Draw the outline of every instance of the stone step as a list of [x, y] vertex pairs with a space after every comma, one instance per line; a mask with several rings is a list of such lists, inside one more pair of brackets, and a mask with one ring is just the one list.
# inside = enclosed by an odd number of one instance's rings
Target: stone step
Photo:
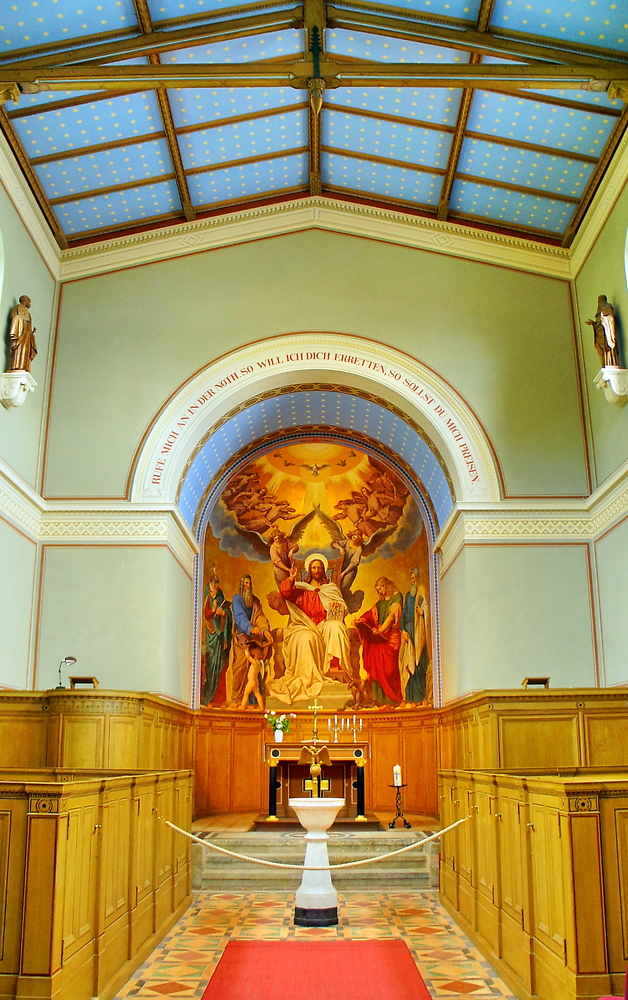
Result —
[[[437, 884], [437, 846], [432, 844], [356, 868], [342, 869], [331, 874], [337, 889], [360, 889], [375, 891], [391, 887], [424, 888]], [[295, 890], [300, 883], [300, 872], [257, 865], [198, 847], [195, 887], [211, 891], [241, 891], [262, 885], [270, 889]], [[297, 865], [302, 863], [305, 851], [303, 833], [278, 833], [254, 832], [232, 836], [220, 834], [206, 838], [218, 846], [251, 857]], [[405, 832], [394, 835], [383, 833], [332, 833], [328, 839], [329, 864], [339, 864], [385, 854], [423, 839], [426, 835], [420, 831]]]

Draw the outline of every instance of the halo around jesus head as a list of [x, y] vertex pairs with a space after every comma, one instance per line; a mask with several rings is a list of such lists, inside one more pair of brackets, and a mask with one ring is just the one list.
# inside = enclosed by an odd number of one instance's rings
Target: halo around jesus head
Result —
[[327, 558], [323, 554], [319, 553], [313, 553], [307, 557], [304, 561], [305, 568], [309, 573], [310, 565], [313, 561], [320, 561], [323, 565], [326, 572], [327, 572], [329, 564]]

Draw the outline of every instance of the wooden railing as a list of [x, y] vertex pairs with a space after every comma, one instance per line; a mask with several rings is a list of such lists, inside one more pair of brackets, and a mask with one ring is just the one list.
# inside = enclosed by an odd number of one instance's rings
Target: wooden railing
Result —
[[191, 821], [192, 774], [189, 770], [106, 776], [75, 770], [73, 774], [43, 769], [0, 773], [0, 997], [53, 997], [60, 994], [78, 1000], [112, 997], [188, 906], [190, 899], [190, 841], [167, 827], [159, 816], [189, 830]]
[[496, 773], [481, 771], [445, 771], [441, 773], [441, 822], [445, 826], [468, 814], [472, 819], [444, 837], [441, 852], [441, 900], [518, 997], [545, 1000], [581, 1000], [622, 992], [628, 947], [628, 776], [615, 770], [570, 769], [569, 776]]

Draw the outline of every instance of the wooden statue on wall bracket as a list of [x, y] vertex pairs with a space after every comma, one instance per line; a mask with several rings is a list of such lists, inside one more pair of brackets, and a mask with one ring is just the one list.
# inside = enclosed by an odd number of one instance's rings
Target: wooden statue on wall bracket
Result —
[[37, 354], [35, 335], [36, 329], [33, 325], [30, 312], [31, 300], [29, 296], [22, 294], [17, 305], [11, 310], [9, 322], [9, 331], [10, 353], [9, 366], [0, 383], [0, 398], [5, 407], [13, 407], [22, 405], [28, 393], [34, 391], [37, 384], [30, 373], [31, 363]]
[[614, 308], [605, 295], [598, 295], [597, 311], [594, 319], [587, 320], [587, 325], [593, 326], [594, 338], [594, 346], [598, 354], [602, 367], [594, 381], [598, 389], [602, 389], [607, 400], [612, 403], [623, 404], [628, 398], [628, 371], [619, 365], [617, 322]]

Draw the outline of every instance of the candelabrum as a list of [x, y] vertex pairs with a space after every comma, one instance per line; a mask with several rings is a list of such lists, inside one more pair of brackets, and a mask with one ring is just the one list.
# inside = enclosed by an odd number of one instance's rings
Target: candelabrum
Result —
[[352, 717], [335, 715], [332, 719], [328, 717], [327, 722], [327, 727], [329, 734], [333, 733], [333, 743], [339, 743], [339, 733], [346, 733], [351, 735], [354, 743], [358, 741], [358, 733], [361, 733], [363, 725], [362, 720], [354, 714]]

